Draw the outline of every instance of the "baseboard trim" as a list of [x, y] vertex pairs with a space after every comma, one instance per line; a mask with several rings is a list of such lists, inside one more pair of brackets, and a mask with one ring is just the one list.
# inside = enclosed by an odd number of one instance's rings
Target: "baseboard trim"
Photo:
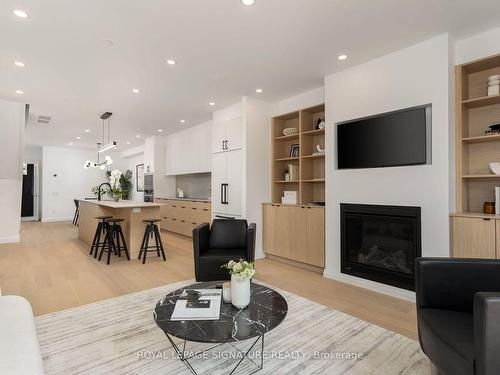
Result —
[[72, 221], [73, 219], [72, 215], [71, 217], [58, 217], [44, 218], [43, 217], [41, 221], [45, 223], [52, 222], [53, 222]]
[[273, 260], [279, 262], [289, 265], [294, 266], [308, 270], [319, 274], [323, 274], [324, 270], [323, 268], [316, 266], [307, 264], [289, 259], [273, 255], [267, 254], [266, 253], [265, 258], [268, 259]]
[[342, 274], [343, 273], [332, 272], [326, 267], [322, 275], [326, 278], [334, 279], [334, 280], [366, 289], [382, 294], [412, 302], [416, 302], [416, 297], [414, 292], [383, 284], [369, 280], [358, 278], [354, 276]]
[[18, 236], [0, 237], [0, 244], [15, 243], [20, 242], [20, 235], [16, 235]]

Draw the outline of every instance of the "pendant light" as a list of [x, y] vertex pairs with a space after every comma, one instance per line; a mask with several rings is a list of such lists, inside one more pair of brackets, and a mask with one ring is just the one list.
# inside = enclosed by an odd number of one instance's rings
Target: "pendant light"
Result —
[[[95, 163], [89, 160], [85, 161], [84, 165], [84, 169], [95, 168], [100, 168], [101, 170], [105, 170], [107, 166], [112, 164], [113, 162], [112, 158], [107, 154], [101, 162], [100, 155], [109, 150], [116, 148], [117, 142], [115, 141], [110, 141], [110, 118], [113, 114], [110, 112], [106, 112], [99, 117], [102, 121], [102, 142], [97, 142], [97, 158]], [[105, 130], [107, 126], [107, 142], [105, 145]]]

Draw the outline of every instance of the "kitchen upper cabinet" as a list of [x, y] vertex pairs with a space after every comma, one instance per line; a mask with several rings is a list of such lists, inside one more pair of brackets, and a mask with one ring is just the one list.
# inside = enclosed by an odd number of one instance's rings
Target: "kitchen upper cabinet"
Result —
[[242, 123], [241, 116], [224, 122], [218, 123], [213, 125], [212, 142], [212, 152], [217, 153], [238, 150], [242, 148]]
[[172, 134], [166, 138], [166, 175], [176, 175], [196, 173], [206, 173], [211, 171], [211, 146], [210, 141], [212, 134], [211, 123], [207, 123], [190, 128], [183, 131]]

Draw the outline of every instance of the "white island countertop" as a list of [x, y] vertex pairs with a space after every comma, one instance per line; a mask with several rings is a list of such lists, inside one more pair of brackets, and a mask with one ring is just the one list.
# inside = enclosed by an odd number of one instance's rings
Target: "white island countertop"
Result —
[[80, 202], [83, 202], [102, 206], [110, 208], [138, 208], [159, 207], [164, 204], [137, 201], [121, 200], [117, 202], [110, 200], [100, 200], [102, 201], [95, 200], [91, 200], [79, 199]]

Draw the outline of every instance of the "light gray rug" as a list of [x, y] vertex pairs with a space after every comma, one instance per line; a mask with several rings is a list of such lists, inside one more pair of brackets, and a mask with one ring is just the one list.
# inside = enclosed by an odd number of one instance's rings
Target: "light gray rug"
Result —
[[[167, 293], [192, 282], [185, 281], [38, 317], [36, 323], [46, 374], [190, 374], [184, 364], [177, 359], [163, 332], [158, 328], [153, 320], [153, 309], [158, 301]], [[384, 375], [399, 374], [430, 374], [429, 362], [420, 350], [416, 341], [287, 292], [279, 290], [288, 302], [289, 310], [287, 317], [278, 327], [265, 335], [265, 354], [264, 370], [256, 374], [376, 374]], [[203, 357], [194, 359], [192, 363], [199, 374], [216, 375], [230, 372], [237, 359], [229, 358], [235, 353], [229, 344], [216, 349]], [[250, 373], [256, 367], [246, 358], [235, 374]], [[201, 344], [188, 345], [187, 351], [196, 351], [209, 347]], [[249, 340], [238, 344], [239, 350], [249, 346]], [[345, 358], [353, 353], [358, 356], [356, 360]], [[344, 359], [334, 357], [343, 355]], [[254, 362], [258, 360], [254, 353]], [[362, 353], [361, 360], [358, 353]]]

